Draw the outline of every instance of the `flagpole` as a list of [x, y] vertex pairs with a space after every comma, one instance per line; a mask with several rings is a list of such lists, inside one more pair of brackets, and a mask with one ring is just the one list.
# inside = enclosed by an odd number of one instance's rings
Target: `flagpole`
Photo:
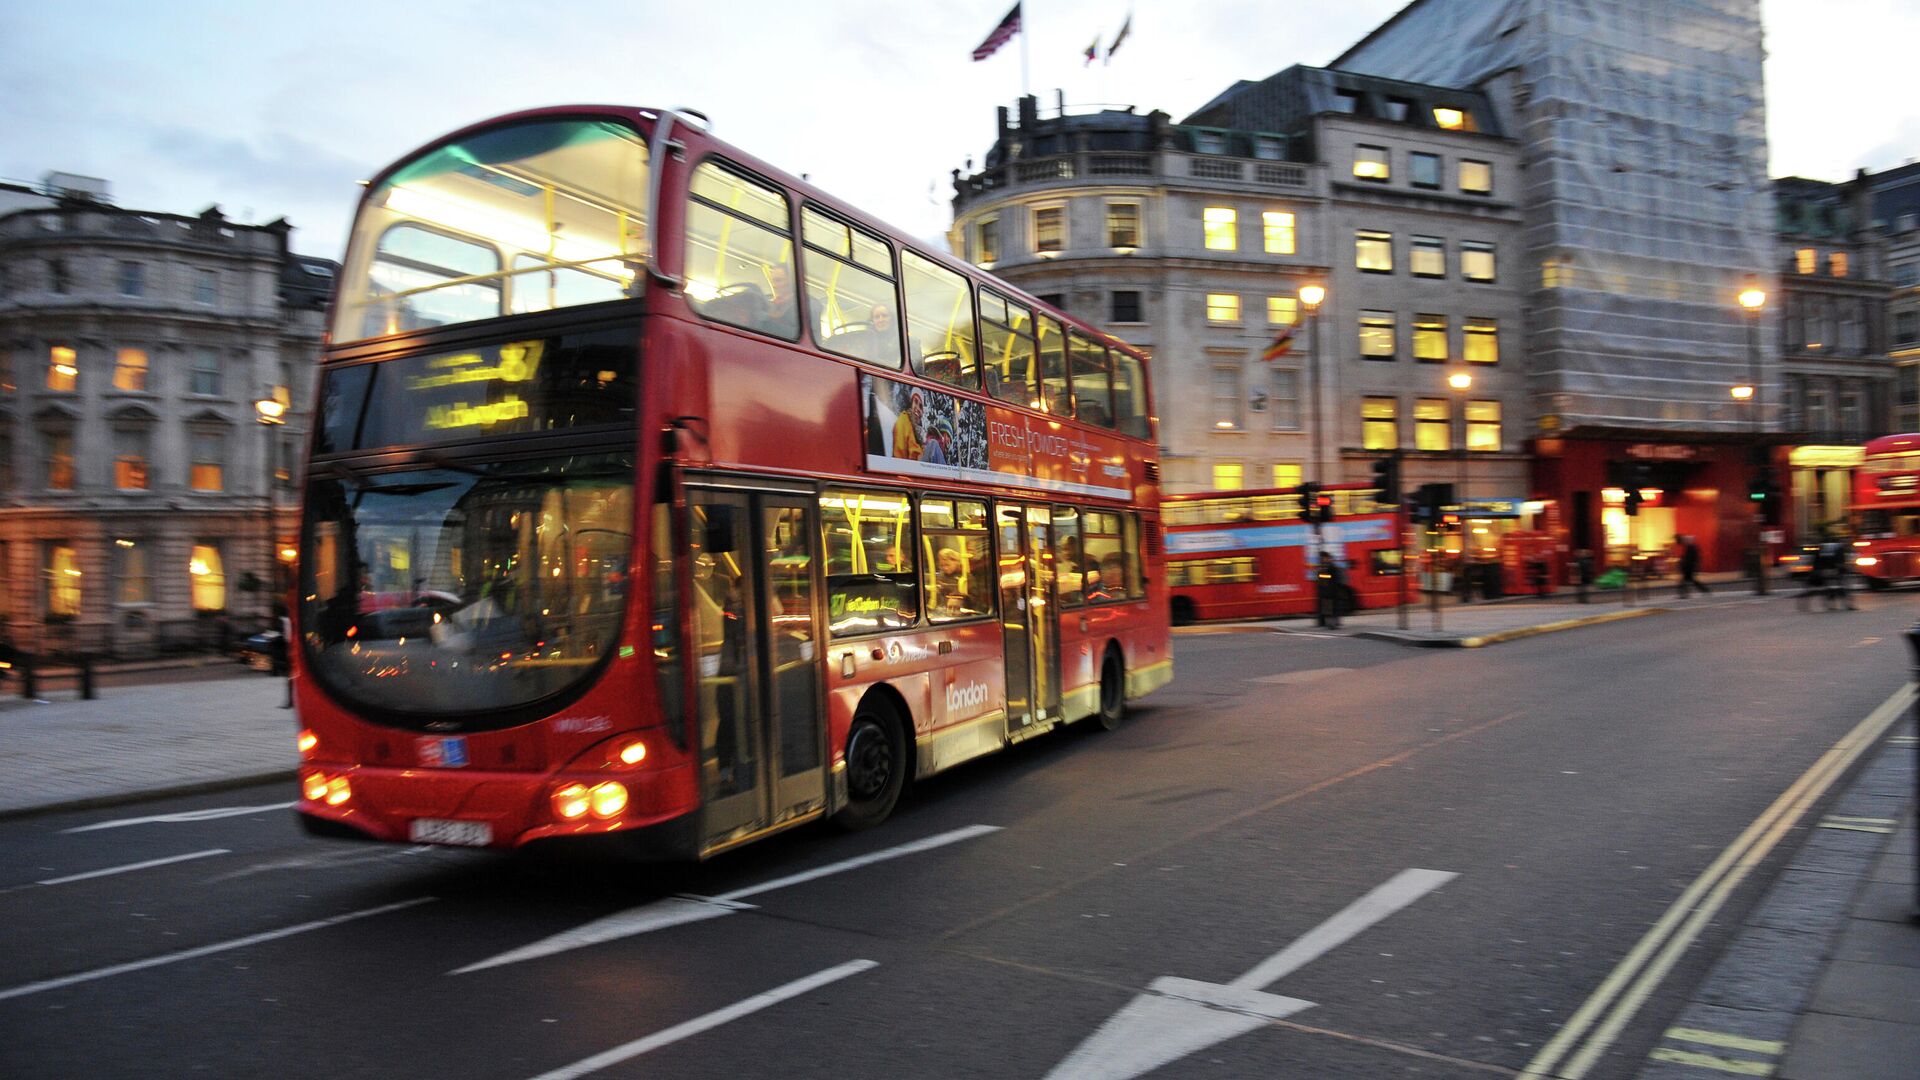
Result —
[[1021, 0], [1020, 7], [1020, 25], [1019, 32], [1022, 61], [1021, 69], [1022, 83], [1022, 98], [1030, 95], [1029, 59], [1028, 40], [1030, 34], [1025, 7], [1026, 0]]

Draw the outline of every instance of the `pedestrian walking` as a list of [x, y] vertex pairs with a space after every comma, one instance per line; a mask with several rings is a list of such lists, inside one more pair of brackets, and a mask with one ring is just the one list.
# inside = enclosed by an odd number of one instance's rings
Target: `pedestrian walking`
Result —
[[1849, 586], [1850, 550], [1838, 541], [1829, 541], [1821, 546], [1827, 560], [1825, 605], [1827, 610], [1836, 610], [1836, 603], [1846, 610], [1857, 610]]
[[270, 645], [271, 675], [283, 679], [285, 694], [281, 708], [290, 710], [293, 706], [292, 686], [290, 675], [291, 623], [287, 607], [283, 601], [275, 600], [272, 605], [274, 627], [279, 639]]
[[1331, 552], [1322, 550], [1316, 578], [1316, 604], [1319, 626], [1335, 629], [1339, 629], [1345, 582], [1344, 572]]
[[1592, 552], [1588, 549], [1582, 548], [1575, 555], [1575, 575], [1578, 603], [1589, 604], [1589, 591], [1595, 578], [1595, 566]]
[[1680, 545], [1679, 567], [1680, 577], [1677, 594], [1682, 598], [1689, 596], [1689, 587], [1696, 588], [1703, 594], [1711, 594], [1711, 589], [1696, 577], [1701, 557], [1699, 548], [1692, 535], [1676, 536], [1676, 540]]
[[1796, 607], [1804, 611], [1810, 607], [1812, 598], [1823, 595], [1827, 592], [1826, 583], [1827, 575], [1828, 550], [1827, 545], [1823, 543], [1808, 558], [1808, 570], [1803, 576], [1803, 588], [1796, 598]]

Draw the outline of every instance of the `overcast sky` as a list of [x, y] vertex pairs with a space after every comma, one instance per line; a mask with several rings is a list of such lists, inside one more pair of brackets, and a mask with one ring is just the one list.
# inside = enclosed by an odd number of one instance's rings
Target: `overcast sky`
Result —
[[[949, 222], [950, 170], [981, 157], [994, 138], [994, 106], [1013, 103], [1021, 91], [1021, 41], [978, 64], [969, 55], [1013, 0], [742, 0], [705, 4], [643, 0], [549, 0], [543, 5], [487, 0], [271, 5], [259, 0], [98, 0], [80, 4], [1, 4], [0, 178], [30, 183], [52, 169], [108, 178], [120, 206], [194, 214], [213, 202], [238, 221], [289, 218], [300, 252], [338, 258], [360, 179], [433, 137], [474, 120], [535, 105], [599, 102], [702, 109], [724, 138], [919, 236], [938, 236]], [[1062, 89], [1071, 108], [1107, 102], [1165, 109], [1178, 119], [1239, 78], [1261, 78], [1296, 62], [1322, 66], [1403, 5], [1393, 0], [1027, 0], [1029, 84], [1049, 110]], [[1920, 10], [1913, 0], [1765, 0], [1772, 173], [1836, 179], [1920, 157], [1920, 100], [1909, 75]], [[1082, 65], [1090, 41], [1110, 42], [1131, 8], [1132, 34], [1109, 64]]]

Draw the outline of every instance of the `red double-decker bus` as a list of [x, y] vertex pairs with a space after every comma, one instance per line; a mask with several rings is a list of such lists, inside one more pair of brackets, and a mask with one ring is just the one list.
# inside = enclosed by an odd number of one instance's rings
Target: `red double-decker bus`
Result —
[[820, 817], [859, 828], [886, 818], [906, 782], [1067, 723], [1117, 724], [1127, 702], [1171, 678], [1153, 428], [1141, 355], [712, 137], [703, 123], [671, 111], [576, 106], [518, 114], [455, 132], [382, 172], [365, 190], [338, 283], [310, 451], [299, 558], [294, 681], [302, 725], [299, 815], [312, 832], [387, 840], [506, 848], [598, 838], [644, 855], [700, 858]]
[[1331, 550], [1346, 570], [1347, 586], [1342, 602], [1346, 610], [1397, 605], [1402, 600], [1401, 558], [1396, 511], [1374, 504], [1374, 490], [1364, 485], [1328, 484], [1322, 490], [1333, 499], [1334, 520], [1316, 528], [1301, 520], [1300, 495], [1293, 488], [1168, 495], [1163, 502], [1171, 617], [1175, 623], [1238, 618], [1263, 618], [1314, 613], [1316, 601], [1314, 574], [1321, 543]]
[[1862, 464], [1854, 475], [1853, 503], [1849, 514], [1854, 535], [1853, 546], [1854, 569], [1872, 586], [1882, 587], [1899, 582], [1920, 580], [1920, 434], [1901, 434], [1872, 439], [1864, 447]]

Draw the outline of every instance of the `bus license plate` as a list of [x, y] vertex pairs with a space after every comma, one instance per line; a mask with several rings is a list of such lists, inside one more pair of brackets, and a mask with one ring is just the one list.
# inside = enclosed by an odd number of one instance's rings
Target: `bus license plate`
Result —
[[440, 819], [414, 819], [410, 825], [410, 838], [413, 842], [465, 846], [487, 846], [491, 841], [490, 823]]

